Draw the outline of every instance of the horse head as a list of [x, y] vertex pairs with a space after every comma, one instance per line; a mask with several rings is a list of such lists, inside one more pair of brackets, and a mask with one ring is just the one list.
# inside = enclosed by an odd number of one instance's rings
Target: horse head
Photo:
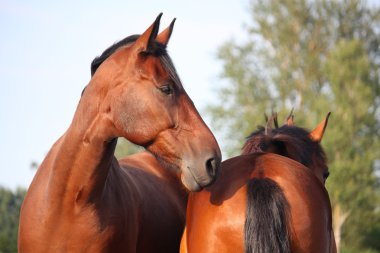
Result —
[[[261, 127], [249, 135], [242, 149], [242, 154], [247, 154], [257, 152], [267, 152], [279, 154], [290, 158], [301, 163], [312, 170], [312, 171], [322, 183], [325, 183], [329, 173], [326, 156], [320, 144], [327, 125], [330, 114], [329, 112], [325, 118], [313, 131], [308, 131], [294, 125], [294, 117], [292, 112], [287, 118], [284, 125], [278, 128], [277, 118], [277, 114], [273, 114], [267, 121], [266, 127]], [[276, 127], [272, 128], [273, 122]]]
[[185, 187], [191, 191], [197, 191], [210, 184], [215, 180], [221, 160], [221, 153], [216, 140], [207, 126], [202, 119], [182, 85], [181, 81], [166, 50], [174, 25], [175, 18], [170, 26], [162, 32], [158, 34], [161, 14], [143, 34], [130, 36], [110, 47], [94, 60], [91, 68], [93, 76], [89, 84], [83, 94], [82, 99], [88, 99], [99, 97], [98, 103], [99, 117], [102, 117], [107, 130], [107, 135], [111, 138], [123, 137], [136, 144], [144, 147], [153, 154], [168, 167], [177, 171]]

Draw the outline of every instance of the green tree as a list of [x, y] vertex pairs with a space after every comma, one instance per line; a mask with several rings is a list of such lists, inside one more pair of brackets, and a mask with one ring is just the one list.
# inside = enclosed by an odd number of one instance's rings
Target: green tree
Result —
[[134, 144], [130, 142], [124, 138], [119, 138], [118, 141], [115, 152], [115, 156], [119, 159], [126, 156], [139, 152], [143, 151], [144, 149], [141, 147]]
[[[348, 218], [343, 231], [345, 237], [353, 246], [358, 247], [364, 238], [357, 237], [362, 234], [367, 235], [371, 226], [375, 215], [374, 211], [379, 203], [375, 194], [376, 178], [373, 172], [375, 159], [379, 159], [379, 137], [376, 133], [377, 129], [370, 128], [377, 125], [376, 120], [370, 112], [375, 100], [375, 94], [372, 88], [369, 71], [370, 70], [368, 56], [361, 42], [356, 40], [347, 41], [342, 39], [332, 50], [325, 65], [327, 77], [330, 82], [335, 103], [331, 105], [337, 117], [343, 119], [340, 128], [332, 127], [330, 136], [326, 141], [326, 146], [331, 158], [331, 168], [334, 173], [329, 184], [330, 195], [334, 205], [335, 231], [339, 230], [343, 222]], [[371, 147], [378, 150], [371, 151]]]
[[379, 199], [377, 179], [375, 175], [376, 161], [380, 161], [380, 35], [380, 10], [378, 6], [369, 6], [366, 2], [357, 0], [335, 1], [308, 1], [304, 0], [266, 1], [251, 1], [252, 22], [247, 26], [248, 36], [247, 41], [241, 45], [231, 40], [220, 48], [218, 55], [224, 66], [221, 78], [228, 80], [219, 93], [219, 103], [212, 105], [208, 108], [215, 128], [224, 136], [224, 145], [229, 155], [237, 155], [245, 137], [253, 130], [257, 124], [263, 123], [263, 114], [274, 110], [285, 116], [291, 108], [295, 108], [296, 121], [298, 125], [313, 128], [329, 111], [333, 112], [323, 143], [328, 155], [331, 174], [327, 184], [334, 209], [334, 228], [338, 245], [350, 250], [368, 248], [372, 248], [380, 251], [379, 245], [365, 239], [376, 232], [371, 221], [379, 218]]
[[21, 205], [23, 201], [26, 191], [25, 189], [18, 189], [14, 192], [0, 187], [0, 253], [17, 253], [17, 241], [18, 231], [19, 217]]

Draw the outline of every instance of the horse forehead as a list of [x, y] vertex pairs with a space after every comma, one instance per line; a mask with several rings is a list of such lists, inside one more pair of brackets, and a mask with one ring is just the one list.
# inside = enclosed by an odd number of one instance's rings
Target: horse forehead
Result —
[[148, 57], [144, 62], [144, 67], [145, 71], [152, 75], [167, 79], [169, 78], [169, 74], [168, 72], [163, 65], [159, 57], [155, 57], [151, 56], [152, 57]]
[[[134, 65], [133, 67], [139, 68], [147, 74], [167, 79], [170, 77], [168, 72], [162, 63], [160, 57], [151, 55], [145, 57], [147, 58], [138, 59], [138, 55], [134, 53], [133, 48], [129, 45], [127, 45], [122, 47], [112, 54], [110, 58], [119, 64], [128, 64]], [[132, 67], [128, 65], [127, 68]]]

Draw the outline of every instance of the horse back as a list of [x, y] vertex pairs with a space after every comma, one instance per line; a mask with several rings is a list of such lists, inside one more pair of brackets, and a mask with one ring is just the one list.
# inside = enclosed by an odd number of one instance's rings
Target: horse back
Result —
[[139, 213], [139, 230], [137, 241], [137, 252], [178, 252], [180, 239], [185, 225], [185, 217], [187, 197], [187, 193], [181, 184], [176, 174], [163, 167], [151, 153], [143, 152], [122, 159], [119, 162], [124, 173], [128, 173], [133, 180], [134, 187], [138, 193], [140, 210]]

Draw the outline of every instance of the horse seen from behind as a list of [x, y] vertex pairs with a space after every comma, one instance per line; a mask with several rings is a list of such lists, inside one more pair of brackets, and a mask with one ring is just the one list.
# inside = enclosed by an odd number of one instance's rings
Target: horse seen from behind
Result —
[[[161, 13], [152, 25], [141, 35], [130, 36], [110, 47], [92, 63], [92, 78], [83, 93], [70, 126], [51, 148], [38, 170], [30, 186], [21, 210], [18, 247], [20, 252], [177, 252], [184, 222], [184, 212], [186, 200], [186, 189], [190, 191], [198, 191], [215, 181], [221, 159], [220, 149], [213, 135], [200, 116], [184, 89], [166, 49], [174, 24], [174, 20], [168, 28], [158, 34]], [[118, 137], [123, 137], [136, 144], [144, 147], [148, 151], [117, 161], [114, 152]]]
[[[260, 128], [249, 136], [243, 148], [243, 154], [222, 162], [219, 179], [211, 186], [198, 193], [190, 193], [187, 208], [186, 228], [181, 243], [181, 253], [192, 253], [196, 252], [211, 253], [237, 252], [256, 253], [319, 253], [336, 252], [335, 243], [332, 227], [331, 205], [328, 194], [324, 186], [325, 181], [329, 174], [325, 154], [320, 145], [330, 114], [311, 132], [294, 125], [292, 112], [287, 119], [285, 125], [278, 127], [277, 116], [272, 116], [265, 127]], [[276, 128], [271, 129], [274, 121]]]

